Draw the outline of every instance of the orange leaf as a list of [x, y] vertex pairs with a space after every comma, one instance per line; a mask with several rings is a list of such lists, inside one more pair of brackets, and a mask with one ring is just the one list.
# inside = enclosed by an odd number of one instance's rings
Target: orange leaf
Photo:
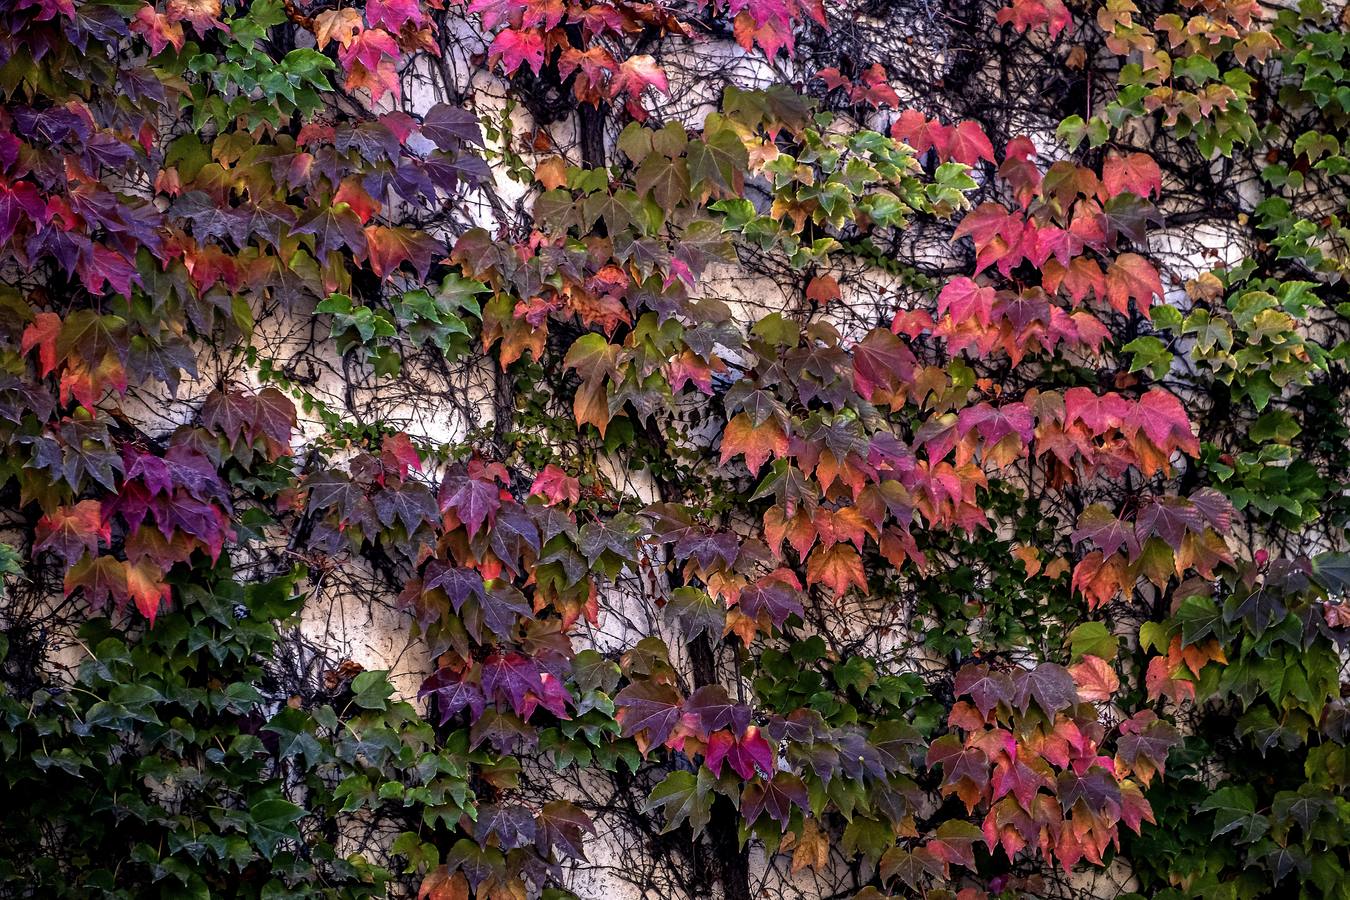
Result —
[[320, 13], [314, 19], [314, 31], [317, 48], [321, 50], [331, 41], [337, 41], [340, 46], [345, 47], [351, 43], [355, 35], [364, 28], [360, 13], [355, 8], [348, 7], [338, 10], [331, 10]]
[[841, 292], [839, 284], [833, 276], [827, 274], [814, 277], [808, 284], [805, 297], [812, 302], [822, 306], [841, 299]]
[[574, 415], [578, 426], [587, 423], [594, 425], [603, 437], [611, 417], [604, 380], [595, 380], [584, 383], [576, 392], [574, 399]]
[[811, 555], [807, 562], [807, 582], [821, 584], [830, 589], [836, 598], [842, 596], [852, 584], [865, 594], [868, 588], [860, 555], [850, 544], [837, 544], [830, 548], [818, 547]]
[[1081, 662], [1068, 668], [1078, 686], [1080, 698], [1090, 701], [1109, 701], [1119, 687], [1119, 679], [1113, 668], [1103, 659], [1094, 655], [1087, 655]]
[[752, 475], [757, 474], [760, 468], [770, 455], [780, 457], [786, 454], [788, 449], [788, 439], [781, 426], [772, 416], [756, 427], [748, 414], [743, 411], [729, 421], [723, 433], [721, 449], [721, 465], [725, 466], [732, 457], [742, 453], [745, 457], [745, 462]]
[[1040, 554], [1039, 550], [1029, 545], [1019, 544], [1012, 551], [1013, 556], [1023, 563], [1027, 579], [1034, 577], [1041, 569]]
[[151, 558], [143, 558], [136, 563], [127, 566], [126, 574], [128, 591], [137, 608], [149, 621], [152, 626], [160, 609], [169, 607], [171, 599], [170, 587], [161, 580], [163, 573]]
[[42, 312], [37, 314], [34, 320], [23, 332], [21, 343], [21, 353], [25, 355], [35, 347], [39, 350], [40, 374], [44, 377], [51, 373], [56, 364], [56, 341], [62, 326], [61, 318], [53, 312]]
[[1128, 314], [1129, 299], [1134, 299], [1140, 312], [1146, 316], [1155, 296], [1161, 300], [1164, 295], [1160, 276], [1156, 268], [1143, 257], [1133, 253], [1124, 253], [1111, 263], [1106, 274], [1106, 299], [1120, 314]]
[[553, 190], [565, 186], [567, 182], [567, 163], [559, 156], [550, 156], [541, 160], [535, 167], [535, 177], [546, 190]]

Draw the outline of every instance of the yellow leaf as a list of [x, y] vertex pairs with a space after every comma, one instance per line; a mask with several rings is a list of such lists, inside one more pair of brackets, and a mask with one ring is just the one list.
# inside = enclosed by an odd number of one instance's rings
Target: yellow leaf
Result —
[[1023, 563], [1027, 580], [1033, 577], [1041, 570], [1040, 553], [1038, 549], [1026, 544], [1019, 544], [1012, 550], [1012, 555]]
[[347, 7], [341, 9], [325, 11], [317, 15], [314, 20], [315, 27], [314, 31], [317, 48], [321, 51], [330, 41], [335, 40], [344, 48], [350, 44], [356, 34], [365, 29], [360, 14], [355, 8]]

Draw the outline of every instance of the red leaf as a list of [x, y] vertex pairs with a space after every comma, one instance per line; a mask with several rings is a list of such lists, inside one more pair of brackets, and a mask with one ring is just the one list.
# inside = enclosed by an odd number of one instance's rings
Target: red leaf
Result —
[[1119, 686], [1119, 679], [1114, 669], [1103, 659], [1094, 655], [1088, 655], [1079, 663], [1068, 668], [1078, 686], [1079, 696], [1085, 700], [1103, 702], [1111, 700]]
[[580, 500], [580, 484], [578, 479], [571, 476], [555, 464], [550, 463], [535, 477], [529, 492], [533, 496], [543, 497], [550, 506], [565, 502], [573, 504]]
[[56, 350], [57, 337], [62, 327], [61, 319], [57, 314], [49, 312], [40, 312], [24, 330], [21, 342], [21, 353], [27, 355], [35, 346], [39, 351], [39, 373], [45, 378], [55, 368], [57, 355]]
[[397, 472], [400, 480], [406, 479], [410, 470], [421, 471], [422, 467], [420, 456], [406, 433], [400, 432], [395, 434], [387, 435], [383, 438], [381, 449], [381, 459], [386, 468]]
[[1011, 5], [1000, 10], [995, 18], [999, 24], [1011, 23], [1016, 31], [1024, 32], [1030, 28], [1048, 24], [1050, 37], [1055, 37], [1072, 23], [1072, 17], [1063, 0], [1013, 0]]
[[405, 24], [409, 23], [419, 28], [427, 24], [427, 17], [418, 0], [367, 0], [365, 7], [366, 20], [372, 28], [382, 27], [395, 34], [399, 33]]
[[1018, 748], [1015, 758], [1003, 752], [996, 757], [992, 785], [992, 799], [997, 800], [1011, 792], [1023, 809], [1029, 812], [1033, 810], [1036, 795], [1041, 787], [1054, 791], [1054, 784], [1048, 764], [1033, 753]]
[[441, 865], [430, 870], [424, 878], [419, 888], [416, 900], [470, 900], [470, 889], [464, 874], [458, 871], [451, 872], [447, 866]]
[[1165, 452], [1175, 447], [1193, 456], [1199, 454], [1199, 441], [1193, 433], [1192, 426], [1180, 401], [1176, 396], [1161, 388], [1152, 388], [1130, 409], [1123, 422], [1123, 432], [1131, 438], [1141, 430], [1150, 442]]
[[152, 55], [157, 55], [167, 46], [172, 44], [176, 50], [181, 50], [185, 39], [181, 23], [171, 21], [167, 16], [156, 11], [152, 6], [146, 5], [141, 7], [129, 25], [131, 31], [142, 35], [150, 43]]
[[364, 230], [367, 242], [371, 268], [378, 277], [383, 278], [395, 270], [404, 262], [411, 262], [420, 279], [425, 279], [433, 258], [444, 249], [440, 241], [422, 231], [409, 228], [367, 225]]
[[[738, 43], [748, 51], [757, 43], [770, 59], [785, 47], [791, 52], [794, 45], [791, 19], [786, 13], [786, 5], [781, 3], [751, 3], [757, 14], [752, 14], [751, 10], [744, 10], [735, 16], [733, 23], [733, 33]], [[766, 6], [772, 8], [772, 14], [761, 17], [760, 13]]]
[[1074, 387], [1065, 392], [1066, 424], [1071, 424], [1080, 420], [1092, 435], [1100, 435], [1112, 428], [1119, 428], [1130, 411], [1130, 405], [1118, 394], [1112, 392], [1098, 396], [1086, 387]]
[[1021, 402], [1008, 403], [996, 408], [985, 401], [975, 406], [963, 409], [958, 418], [958, 433], [963, 437], [972, 429], [978, 430], [982, 440], [989, 445], [995, 444], [1008, 435], [1017, 434], [1023, 444], [1031, 440], [1034, 430], [1034, 421], [1029, 409]]
[[610, 86], [612, 96], [617, 97], [623, 94], [627, 94], [637, 99], [647, 87], [652, 87], [662, 93], [668, 93], [669, 89], [667, 78], [665, 73], [652, 56], [645, 54], [630, 56], [622, 62]]
[[903, 111], [897, 120], [892, 124], [890, 132], [892, 137], [907, 144], [920, 154], [934, 148], [938, 156], [943, 157], [947, 156], [951, 138], [951, 129], [935, 119], [929, 120], [919, 110], [909, 109]]
[[379, 212], [380, 208], [379, 202], [372, 198], [357, 178], [347, 178], [342, 181], [333, 199], [333, 204], [345, 203], [359, 219], [362, 224], [368, 222], [372, 216]]
[[867, 334], [853, 349], [854, 387], [864, 399], [871, 401], [877, 388], [894, 389], [897, 385], [912, 382], [917, 361], [911, 350], [886, 328], [878, 327]]
[[949, 148], [949, 155], [951, 159], [969, 166], [974, 166], [982, 159], [994, 162], [994, 154], [991, 142], [977, 122], [968, 120], [960, 123], [954, 127], [951, 133]]
[[163, 574], [154, 561], [148, 558], [143, 558], [134, 564], [128, 564], [126, 568], [127, 589], [138, 610], [146, 617], [152, 627], [160, 609], [168, 607], [171, 601], [171, 591], [169, 586], [162, 581]]
[[91, 554], [83, 557], [81, 561], [67, 571], [64, 581], [64, 593], [68, 596], [77, 589], [82, 590], [87, 601], [93, 609], [98, 610], [105, 606], [109, 597], [113, 599], [116, 608], [120, 609], [128, 599], [127, 564], [110, 556], [95, 556]]
[[358, 65], [370, 71], [375, 70], [386, 57], [396, 59], [399, 54], [398, 44], [390, 33], [380, 28], [370, 28], [358, 33], [339, 50], [339, 58], [345, 68], [350, 69]]
[[711, 734], [705, 756], [707, 767], [720, 777], [724, 761], [745, 780], [755, 776], [756, 766], [766, 775], [774, 772], [774, 755], [772, 747], [760, 734], [757, 726], [749, 726], [739, 739], [724, 729]]
[[1103, 167], [1102, 181], [1107, 193], [1108, 198], [1127, 191], [1146, 198], [1151, 194], [1160, 196], [1162, 183], [1160, 167], [1149, 155], [1142, 153], [1132, 153], [1124, 157], [1113, 155], [1108, 158]]
[[939, 315], [949, 315], [959, 324], [973, 318], [984, 328], [988, 328], [996, 295], [993, 287], [981, 286], [970, 278], [962, 276], [954, 279], [947, 283], [939, 294], [937, 309]]
[[498, 33], [489, 48], [490, 57], [500, 62], [505, 73], [510, 76], [523, 64], [527, 65], [537, 74], [541, 71], [545, 56], [543, 33], [538, 28], [525, 30], [507, 29]]

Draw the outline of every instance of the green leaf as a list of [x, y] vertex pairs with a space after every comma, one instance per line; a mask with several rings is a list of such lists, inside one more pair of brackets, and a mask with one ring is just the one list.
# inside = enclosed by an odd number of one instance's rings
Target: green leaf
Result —
[[864, 695], [868, 687], [875, 681], [876, 675], [875, 668], [871, 662], [864, 657], [853, 655], [834, 667], [831, 672], [832, 677], [841, 690], [847, 690], [852, 687], [860, 697]]
[[250, 805], [248, 810], [250, 839], [266, 859], [272, 859], [277, 846], [281, 841], [299, 839], [299, 833], [294, 824], [306, 814], [304, 809], [284, 799], [270, 798]]
[[644, 807], [648, 811], [662, 809], [665, 820], [661, 833], [669, 833], [687, 819], [695, 834], [700, 833], [709, 821], [712, 802], [711, 787], [713, 782], [711, 774], [706, 768], [700, 767], [696, 776], [688, 771], [674, 771], [654, 788]]
[[1266, 817], [1255, 813], [1255, 791], [1250, 785], [1231, 785], [1219, 789], [1197, 807], [1198, 812], [1214, 811], [1215, 817], [1211, 840], [1232, 833], [1231, 839], [1240, 843], [1250, 843], [1260, 838], [1269, 827], [1269, 821]]
[[1217, 604], [1212, 599], [1199, 596], [1190, 596], [1183, 601], [1177, 612], [1175, 619], [1180, 626], [1183, 643], [1189, 645], [1196, 644], [1207, 636], [1214, 635], [1222, 620], [1222, 613]]
[[1343, 597], [1350, 591], [1350, 553], [1325, 552], [1313, 557], [1312, 563], [1314, 577], [1331, 595]]
[[1118, 638], [1107, 629], [1106, 625], [1100, 622], [1086, 622], [1074, 628], [1066, 639], [1071, 651], [1071, 659], [1075, 662], [1088, 655], [1096, 656], [1105, 660], [1113, 660], [1118, 652]]
[[352, 689], [355, 695], [354, 702], [359, 706], [365, 709], [382, 710], [388, 707], [388, 698], [393, 694], [394, 688], [389, 682], [387, 670], [370, 670], [358, 674], [352, 681]]

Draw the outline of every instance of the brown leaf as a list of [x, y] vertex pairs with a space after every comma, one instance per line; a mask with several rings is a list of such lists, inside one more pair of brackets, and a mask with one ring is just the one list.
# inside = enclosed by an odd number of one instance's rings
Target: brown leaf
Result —
[[565, 160], [557, 156], [549, 156], [539, 161], [535, 168], [535, 177], [543, 186], [545, 190], [552, 190], [564, 187], [567, 183], [566, 171], [567, 167]]
[[419, 889], [418, 900], [469, 900], [469, 887], [464, 875], [459, 872], [450, 873], [446, 866], [442, 865], [429, 872], [424, 879]]
[[808, 867], [818, 871], [823, 870], [828, 863], [830, 842], [827, 835], [820, 830], [814, 818], [804, 818], [802, 834], [794, 840], [792, 834], [785, 837], [783, 849], [787, 849], [786, 845], [795, 844], [791, 865], [791, 872], [795, 874]]

